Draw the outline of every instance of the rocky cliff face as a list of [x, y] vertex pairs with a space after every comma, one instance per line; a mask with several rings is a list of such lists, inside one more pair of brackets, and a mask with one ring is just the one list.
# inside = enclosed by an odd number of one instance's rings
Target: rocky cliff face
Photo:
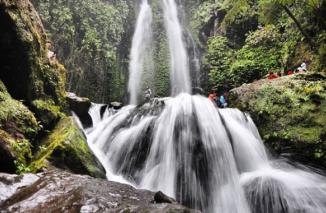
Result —
[[65, 68], [56, 60], [49, 60], [47, 56], [46, 37], [42, 23], [32, 4], [27, 0], [1, 0], [0, 5], [0, 129], [0, 172], [18, 173], [34, 172], [53, 165], [78, 173], [101, 177], [105, 177], [104, 171], [88, 148], [85, 138], [68, 113], [65, 88]]
[[27, 0], [3, 0], [0, 4], [0, 25], [2, 32], [0, 36], [0, 45], [1, 49], [0, 66], [1, 73], [0, 74], [1, 79], [7, 88], [10, 94], [16, 99], [23, 100], [29, 105], [36, 99], [53, 100], [56, 105], [64, 106], [64, 100], [65, 92], [64, 88], [65, 78], [65, 69], [58, 63], [50, 63], [46, 57], [47, 50], [46, 47], [46, 38], [41, 21], [32, 4]]
[[258, 128], [265, 143], [269, 146], [277, 153], [287, 153], [294, 159], [307, 163], [312, 163], [318, 166], [326, 167], [326, 79], [324, 74], [297, 74], [296, 75], [283, 77], [272, 80], [263, 80], [257, 81], [251, 84], [245, 84], [238, 88], [232, 90], [230, 96], [230, 102], [233, 106], [250, 113]]

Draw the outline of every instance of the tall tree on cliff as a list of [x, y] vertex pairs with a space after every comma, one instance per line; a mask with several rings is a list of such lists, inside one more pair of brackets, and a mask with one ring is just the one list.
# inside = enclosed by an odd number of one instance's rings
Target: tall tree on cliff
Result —
[[[317, 11], [321, 10], [322, 6], [322, 5], [326, 3], [322, 0], [307, 0], [303, 1], [291, 0], [274, 0], [270, 1], [264, 0], [260, 0], [259, 5], [260, 3], [260, 7], [262, 10], [261, 15], [267, 17], [265, 16], [269, 16], [269, 18], [276, 18], [270, 15], [275, 14], [281, 10], [285, 11], [285, 12], [293, 21], [297, 27], [300, 32], [304, 37], [311, 47], [314, 47], [314, 43], [312, 38], [311, 36], [303, 26], [299, 19], [297, 18], [291, 9], [291, 7], [296, 8], [300, 7], [305, 8], [305, 11], [310, 12], [315, 15], [317, 19], [320, 24], [324, 24], [324, 20], [320, 17], [320, 13]], [[270, 8], [271, 9], [266, 9], [266, 8]]]

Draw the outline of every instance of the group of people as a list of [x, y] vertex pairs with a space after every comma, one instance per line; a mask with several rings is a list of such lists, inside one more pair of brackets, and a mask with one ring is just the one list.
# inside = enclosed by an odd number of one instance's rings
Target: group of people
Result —
[[215, 103], [219, 108], [226, 108], [228, 106], [227, 99], [227, 92], [225, 92], [219, 96], [216, 92], [216, 91], [213, 90], [208, 96], [208, 99]]
[[[228, 94], [229, 93], [225, 92], [221, 95], [219, 97], [214, 89], [208, 96], [208, 99], [215, 103], [219, 108], [226, 108], [228, 105], [227, 98]], [[146, 102], [150, 101], [150, 100], [152, 97], [152, 90], [147, 86], [144, 92], [144, 98]]]
[[[299, 67], [293, 70], [294, 69], [291, 69], [285, 70], [283, 76], [290, 75], [297, 73], [303, 73], [307, 71], [307, 65], [304, 61]], [[270, 71], [267, 77], [267, 79], [271, 80], [274, 79], [281, 77], [282, 77], [282, 73], [280, 72], [279, 71], [276, 75], [273, 71]]]

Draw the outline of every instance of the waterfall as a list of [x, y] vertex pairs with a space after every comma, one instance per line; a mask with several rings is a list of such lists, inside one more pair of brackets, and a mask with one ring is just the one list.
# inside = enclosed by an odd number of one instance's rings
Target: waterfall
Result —
[[[140, 107], [128, 106], [103, 118], [91, 128], [85, 132], [90, 147], [106, 169], [108, 179], [155, 191], [160, 190], [187, 206], [209, 212], [259, 213], [264, 212], [272, 213], [279, 212], [306, 212], [317, 213], [326, 212], [326, 178], [306, 168], [298, 169], [285, 161], [270, 158], [262, 142], [257, 129], [250, 116], [235, 109], [217, 109], [215, 105], [205, 97], [186, 94], [182, 93], [173, 98], [157, 99]], [[98, 113], [95, 104], [90, 111], [91, 117], [98, 120]]]
[[[145, 68], [150, 74], [154, 70], [151, 45], [152, 43], [152, 11], [150, 6], [146, 0], [143, 0], [141, 4], [140, 9], [132, 42], [132, 45], [130, 57], [129, 72], [130, 72], [129, 77], [128, 89], [130, 96], [130, 104], [137, 105], [139, 101], [140, 91], [143, 82], [142, 79]], [[172, 97], [182, 92], [191, 93], [191, 85], [189, 73], [189, 59], [183, 37], [183, 31], [178, 16], [178, 10], [177, 5], [174, 0], [163, 0], [162, 6], [163, 6], [165, 28], [166, 28], [168, 40], [170, 56], [170, 73], [171, 91]], [[153, 79], [153, 75], [152, 75], [147, 82], [151, 82]], [[195, 65], [198, 66], [198, 62], [194, 61]]]
[[[250, 116], [236, 109], [218, 109], [213, 102], [204, 97], [190, 95], [189, 62], [183, 39], [182, 29], [178, 19], [177, 6], [174, 0], [163, 0], [164, 18], [168, 36], [171, 59], [171, 83], [172, 97], [157, 99], [153, 99], [149, 102], [139, 106], [129, 105], [117, 111], [107, 109], [103, 110], [103, 105], [93, 104], [89, 112], [93, 122], [93, 127], [84, 130], [89, 145], [92, 150], [104, 167], [108, 180], [129, 184], [135, 187], [156, 191], [160, 190], [185, 205], [209, 213], [221, 212], [226, 213], [322, 213], [326, 212], [326, 178], [302, 166], [296, 167], [286, 161], [271, 158], [264, 146], [258, 131]], [[137, 104], [146, 55], [149, 45], [151, 30], [151, 9], [146, 0], [143, 0], [137, 22], [135, 34], [133, 40], [131, 55], [129, 89], [132, 104]]]
[[147, 0], [143, 0], [140, 7], [140, 11], [137, 19], [135, 31], [133, 36], [130, 56], [129, 73], [129, 78], [128, 89], [130, 96], [130, 104], [137, 105], [139, 97], [142, 84], [142, 78], [145, 68], [147, 68], [147, 71], [151, 73], [153, 72], [153, 61], [151, 52], [152, 38], [152, 11], [150, 6]]
[[163, 0], [164, 21], [167, 32], [169, 45], [170, 55], [170, 71], [171, 91], [172, 97], [182, 92], [189, 93], [191, 92], [191, 86], [189, 74], [189, 60], [185, 45], [183, 38], [183, 32], [178, 16], [178, 11], [177, 6], [174, 0]]

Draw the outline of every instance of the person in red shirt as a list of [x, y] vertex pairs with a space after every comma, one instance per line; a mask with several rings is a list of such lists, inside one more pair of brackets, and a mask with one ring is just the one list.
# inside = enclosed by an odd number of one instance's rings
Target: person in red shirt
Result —
[[217, 98], [217, 94], [214, 90], [209, 94], [208, 99], [214, 102], [215, 102]]
[[292, 75], [294, 72], [292, 70], [288, 70], [287, 73], [287, 75]]
[[270, 70], [268, 77], [269, 80], [275, 79], [279, 77], [271, 71]]

